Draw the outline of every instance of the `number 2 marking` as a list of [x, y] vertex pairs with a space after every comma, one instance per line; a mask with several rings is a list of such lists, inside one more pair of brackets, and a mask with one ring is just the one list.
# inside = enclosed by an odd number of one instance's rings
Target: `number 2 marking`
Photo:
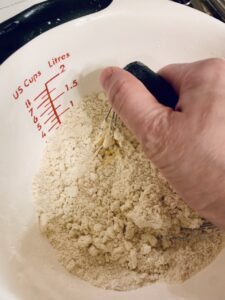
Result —
[[61, 73], [64, 73], [65, 71], [65, 65], [61, 65], [60, 67]]

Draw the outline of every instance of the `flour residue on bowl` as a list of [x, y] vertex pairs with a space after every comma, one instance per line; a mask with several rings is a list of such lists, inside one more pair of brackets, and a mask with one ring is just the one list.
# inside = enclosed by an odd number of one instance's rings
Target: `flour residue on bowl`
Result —
[[103, 93], [90, 95], [77, 102], [73, 109], [65, 116], [63, 124], [48, 144], [39, 170], [34, 181], [33, 191], [37, 207], [40, 230], [48, 239], [57, 252], [58, 259], [69, 272], [97, 286], [109, 289], [122, 290], [132, 289], [161, 280], [169, 282], [180, 282], [187, 279], [207, 265], [214, 259], [223, 247], [224, 236], [217, 228], [202, 229], [203, 220], [183, 202], [160, 173], [146, 157], [137, 141], [122, 123], [118, 120], [110, 142], [96, 151], [96, 140], [98, 144], [101, 125], [108, 108], [107, 102]]

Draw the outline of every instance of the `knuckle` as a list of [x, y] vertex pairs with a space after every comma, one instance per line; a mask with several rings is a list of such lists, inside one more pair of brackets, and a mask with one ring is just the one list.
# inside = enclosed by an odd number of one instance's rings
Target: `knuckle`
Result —
[[197, 87], [207, 82], [211, 82], [213, 84], [222, 80], [224, 80], [225, 68], [225, 60], [221, 58], [211, 58], [200, 62], [196, 64], [194, 68], [192, 68], [186, 73], [185, 78], [186, 86], [192, 88], [193, 86]]
[[210, 77], [212, 81], [211, 81], [215, 86], [215, 84], [219, 84], [222, 82], [224, 82], [225, 74], [225, 60], [221, 58], [214, 58], [210, 59], [206, 67], [205, 72], [205, 78], [207, 81]]
[[222, 58], [212, 58], [208, 60], [209, 65], [214, 68], [225, 68], [225, 60]]
[[209, 59], [205, 61], [205, 66], [204, 66], [205, 71], [212, 72], [216, 75], [221, 74], [219, 73], [223, 73], [224, 75], [225, 69], [225, 60], [221, 58], [212, 58], [210, 59]]

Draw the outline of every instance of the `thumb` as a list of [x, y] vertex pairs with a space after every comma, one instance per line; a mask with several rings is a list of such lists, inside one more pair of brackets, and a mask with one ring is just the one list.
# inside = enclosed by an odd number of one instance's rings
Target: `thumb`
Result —
[[165, 141], [164, 137], [169, 133], [170, 117], [175, 112], [171, 109], [160, 104], [156, 99], [145, 87], [138, 79], [128, 72], [122, 69], [115, 67], [110, 67], [103, 70], [100, 78], [102, 85], [105, 90], [113, 109], [120, 117], [127, 127], [134, 133], [144, 149], [149, 158], [154, 160], [155, 154], [163, 150]]

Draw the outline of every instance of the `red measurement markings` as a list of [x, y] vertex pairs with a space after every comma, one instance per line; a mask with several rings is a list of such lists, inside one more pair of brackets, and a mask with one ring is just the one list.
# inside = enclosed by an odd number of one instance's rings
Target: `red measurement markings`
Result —
[[54, 102], [58, 99], [63, 95], [66, 93], [64, 92], [63, 92], [60, 94], [51, 101]]
[[[50, 90], [49, 89], [48, 84], [50, 83], [60, 75], [59, 73], [57, 74], [50, 79], [45, 83], [45, 89], [36, 97], [35, 97], [34, 101], [38, 100], [39, 98], [40, 100], [40, 96], [42, 96], [42, 100], [43, 100], [37, 107], [37, 109], [40, 109], [44, 103], [45, 105], [46, 101], [48, 106], [50, 103], [50, 105], [52, 108], [54, 112], [54, 106], [52, 102], [53, 102], [51, 96], [52, 92], [53, 92], [57, 89], [55, 88], [54, 88]], [[57, 112], [56, 113], [57, 115]]]
[[[47, 95], [47, 93], [46, 89], [42, 91], [39, 95], [35, 97], [33, 101], [34, 101], [34, 102], [40, 98], [41, 95], [42, 97], [42, 99], [46, 97]], [[51, 90], [50, 93], [51, 93], [57, 88], [55, 88]], [[45, 95], [42, 94], [46, 93]]]
[[33, 124], [34, 124], [39, 132], [41, 132], [41, 137], [44, 138], [46, 137], [46, 133], [44, 132], [43, 127], [40, 122], [39, 117], [35, 115], [34, 111], [34, 107], [33, 109], [32, 104], [30, 100], [29, 99], [25, 101], [25, 105], [27, 109], [29, 114], [32, 119]]
[[51, 94], [48, 88], [48, 83], [49, 83], [57, 77], [60, 75], [58, 74], [57, 74], [48, 81], [45, 83], [45, 87], [47, 92], [49, 102], [52, 108], [53, 113], [54, 113], [57, 120], [60, 125], [61, 123], [61, 121], [59, 115], [58, 115], [56, 107], [54, 105], [53, 101], [51, 97]]
[[[56, 90], [56, 88], [54, 88], [48, 92], [50, 93], [50, 94]], [[42, 96], [42, 100], [43, 99], [47, 96], [47, 91], [46, 94]]]
[[[61, 117], [65, 112], [66, 112], [70, 109], [69, 107], [67, 108], [57, 116]], [[52, 125], [52, 127], [47, 131], [49, 132], [58, 124], [58, 120], [57, 122]], [[51, 119], [51, 123], [53, 123], [56, 119], [55, 117], [52, 121]]]
[[45, 82], [43, 86], [43, 89], [32, 101], [28, 100], [26, 102], [27, 109], [32, 119], [34, 124], [37, 128], [42, 134], [42, 139], [46, 136], [45, 132], [48, 133], [54, 129], [58, 129], [62, 122], [61, 119], [62, 115], [66, 113], [70, 108], [73, 104], [72, 100], [68, 103], [67, 107], [63, 108], [63, 105], [57, 102], [62, 96], [77, 87], [78, 83], [77, 80], [73, 80], [72, 83], [64, 85], [64, 89], [58, 92], [56, 91], [58, 86], [57, 82], [58, 81], [54, 82], [61, 74], [66, 69], [60, 67], [61, 72], [57, 74]]
[[[41, 117], [48, 112], [48, 110], [52, 107], [50, 106], [39, 116]], [[50, 113], [51, 113], [51, 112], [50, 111]]]
[[[66, 93], [64, 92], [63, 92], [56, 97], [57, 98], [52, 99], [53, 104], [56, 100], [57, 100], [63, 95]], [[44, 105], [45, 108], [49, 106], [50, 107], [52, 107], [51, 103], [49, 101], [46, 105], [45, 103], [45, 107]], [[47, 98], [47, 100], [48, 100], [48, 99]]]
[[[50, 117], [44, 122], [45, 126], [55, 114], [53, 114], [55, 113], [51, 111], [50, 114], [51, 114]], [[56, 110], [61, 107], [61, 105], [59, 105], [55, 108]], [[49, 114], [48, 113], [48, 115], [49, 115]]]
[[43, 124], [46, 125], [50, 122], [55, 122], [53, 127], [52, 125], [51, 127], [48, 131], [50, 132], [57, 124], [60, 125], [61, 121], [60, 117], [65, 111], [61, 112], [63, 113], [58, 113], [58, 109], [62, 106], [60, 105], [55, 106], [55, 102], [62, 97], [65, 93], [65, 91], [57, 95], [53, 98], [52, 93], [57, 89], [55, 88], [50, 89], [49, 86], [59, 75], [60, 77], [60, 73], [58, 73], [47, 81], [44, 85], [44, 90], [35, 97], [34, 101], [40, 100], [41, 98], [41, 102], [37, 104], [37, 110], [43, 109], [45, 110], [41, 112], [40, 116], [41, 118], [47, 115], [47, 119], [45, 120]]
[[[67, 108], [66, 108], [63, 112], [59, 114], [59, 117], [61, 117], [64, 113], [70, 109], [69, 107]], [[52, 123], [58, 118], [54, 118], [55, 119], [51, 120], [51, 124]]]

